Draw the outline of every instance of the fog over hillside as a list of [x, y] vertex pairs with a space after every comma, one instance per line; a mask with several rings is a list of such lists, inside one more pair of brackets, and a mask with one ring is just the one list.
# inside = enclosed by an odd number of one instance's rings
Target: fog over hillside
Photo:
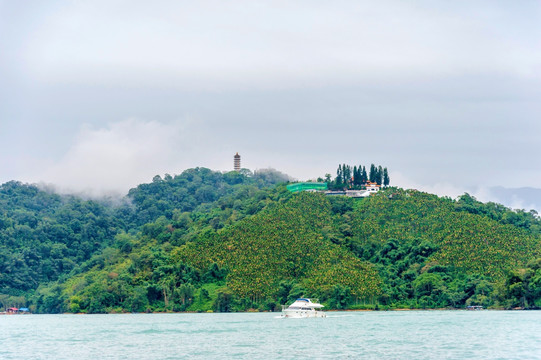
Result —
[[[500, 203], [513, 209], [523, 209], [527, 211], [533, 209], [540, 213], [541, 213], [541, 189], [528, 187], [516, 188], [492, 187], [489, 190], [491, 199], [489, 201]], [[479, 200], [484, 201], [481, 197]]]

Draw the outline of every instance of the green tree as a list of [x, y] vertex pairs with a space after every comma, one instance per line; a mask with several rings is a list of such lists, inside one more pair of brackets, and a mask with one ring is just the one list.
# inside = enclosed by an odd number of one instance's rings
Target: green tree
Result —
[[375, 165], [373, 164], [371, 164], [369, 174], [369, 181], [375, 183], [377, 180], [377, 169]]
[[331, 308], [338, 309], [346, 309], [351, 299], [351, 291], [349, 287], [338, 284], [332, 287], [331, 293], [329, 297], [329, 303]]
[[383, 170], [383, 184], [385, 187], [389, 186], [390, 182], [390, 180], [387, 168], [385, 167]]
[[216, 312], [231, 312], [233, 308], [234, 298], [232, 291], [226, 287], [224, 287], [217, 290], [217, 296], [213, 306]]

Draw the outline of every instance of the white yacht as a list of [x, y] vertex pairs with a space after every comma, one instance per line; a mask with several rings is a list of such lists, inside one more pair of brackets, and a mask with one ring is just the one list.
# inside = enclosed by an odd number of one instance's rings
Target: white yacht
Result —
[[281, 317], [286, 318], [298, 318], [321, 317], [326, 317], [326, 314], [322, 311], [315, 309], [320, 309], [325, 307], [316, 301], [312, 303], [311, 299], [304, 298], [300, 298], [290, 305], [291, 306], [282, 305], [282, 313]]

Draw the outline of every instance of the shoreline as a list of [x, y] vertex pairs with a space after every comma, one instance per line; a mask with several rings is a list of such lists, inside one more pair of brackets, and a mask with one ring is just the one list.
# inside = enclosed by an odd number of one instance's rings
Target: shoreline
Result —
[[[325, 313], [344, 312], [390, 312], [395, 311], [399, 312], [414, 311], [466, 311], [470, 312], [489, 311], [540, 311], [541, 309], [532, 309], [516, 308], [512, 309], [496, 308], [478, 309], [474, 310], [470, 309], [454, 308], [421, 309], [420, 309], [398, 308], [400, 309], [373, 310], [375, 309], [349, 309], [339, 310], [335, 309], [329, 310], [325, 310]], [[62, 313], [62, 315], [121, 315], [142, 314], [146, 314], [150, 315], [155, 314], [232, 314], [236, 313], [241, 314], [268, 313], [274, 313], [278, 314], [282, 311], [249, 311], [227, 312], [222, 312], [206, 311], [202, 312], [192, 311], [185, 311], [183, 312], [121, 312], [99, 313], [94, 314], [82, 313]], [[58, 315], [56, 314], [37, 314], [40, 315]]]
[[[14, 314], [0, 312], [0, 315], [80, 315], [118, 315], [141, 314], [210, 314], [231, 313], [229, 314], [238, 313], [281, 313], [281, 311], [258, 311], [255, 309], [245, 311], [231, 312], [199, 311], [187, 311], [179, 312], [167, 311], [145, 312], [119, 312], [97, 313], [90, 314], [86, 313], [74, 313], [66, 312], [57, 314], [53, 313], [19, 313], [21, 314], [13, 313]], [[333, 309], [325, 310], [326, 313], [343, 312], [390, 312], [395, 311], [399, 312], [416, 311], [484, 311], [539, 311], [539, 309], [511, 308], [513, 309], [497, 308], [467, 309], [468, 308], [445, 308], [425, 309], [397, 308], [395, 309]]]

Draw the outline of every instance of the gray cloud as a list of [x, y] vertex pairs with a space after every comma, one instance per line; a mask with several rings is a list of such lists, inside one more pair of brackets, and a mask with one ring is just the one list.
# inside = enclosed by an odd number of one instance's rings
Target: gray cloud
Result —
[[244, 166], [254, 169], [272, 167], [300, 179], [313, 178], [335, 170], [338, 163], [364, 164], [377, 163], [388, 167], [403, 186], [423, 187], [449, 193], [475, 186], [540, 186], [539, 143], [541, 104], [541, 5], [536, 2], [418, 2], [414, 5], [398, 1], [368, 2], [340, 1], [331, 3], [297, 2], [153, 2], [99, 1], [89, 2], [23, 2], [0, 4], [0, 94], [1, 181], [13, 180], [54, 182], [66, 188], [124, 190], [159, 173], [177, 173], [190, 166], [206, 166], [219, 170], [230, 170], [232, 153], [241, 152]]

